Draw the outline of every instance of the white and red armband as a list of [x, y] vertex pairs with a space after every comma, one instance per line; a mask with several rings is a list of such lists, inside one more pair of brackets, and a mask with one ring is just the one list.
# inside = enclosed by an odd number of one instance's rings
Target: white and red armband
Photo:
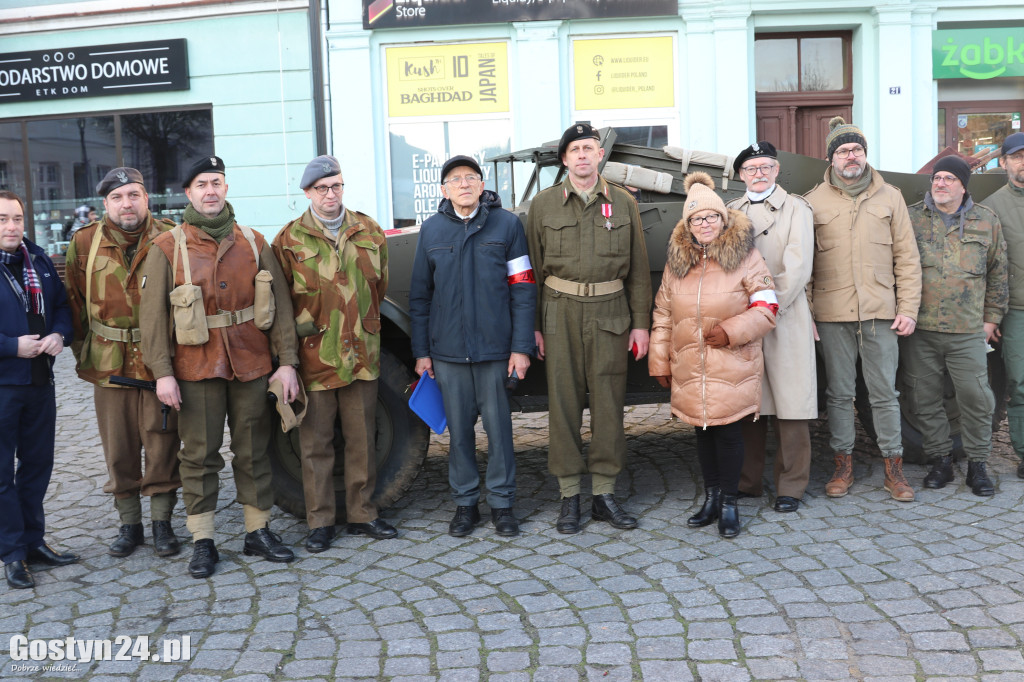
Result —
[[520, 283], [535, 283], [535, 279], [531, 263], [528, 255], [524, 255], [506, 262], [507, 277], [509, 285]]
[[773, 315], [777, 315], [779, 305], [775, 291], [771, 289], [764, 289], [756, 292], [749, 297], [749, 303], [748, 308], [759, 307], [764, 307], [770, 310]]

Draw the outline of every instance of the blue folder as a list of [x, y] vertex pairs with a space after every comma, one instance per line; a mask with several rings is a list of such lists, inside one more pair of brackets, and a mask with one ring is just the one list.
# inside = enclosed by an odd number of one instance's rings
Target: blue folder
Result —
[[409, 401], [409, 406], [436, 434], [440, 435], [446, 430], [447, 421], [441, 392], [436, 382], [428, 373], [424, 372], [417, 382]]

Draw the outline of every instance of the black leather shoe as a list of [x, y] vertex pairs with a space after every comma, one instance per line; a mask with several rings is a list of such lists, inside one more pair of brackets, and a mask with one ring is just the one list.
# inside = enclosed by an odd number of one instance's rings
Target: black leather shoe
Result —
[[151, 523], [154, 549], [157, 556], [165, 557], [177, 555], [180, 551], [180, 543], [173, 530], [170, 521], [161, 521], [155, 520]]
[[592, 519], [607, 522], [615, 528], [624, 529], [635, 529], [638, 524], [637, 519], [626, 512], [618, 506], [612, 494], [604, 494], [600, 495], [595, 495], [592, 500]]
[[966, 482], [976, 496], [993, 496], [995, 493], [994, 485], [989, 476], [986, 469], [986, 463], [978, 461], [969, 461]]
[[720, 487], [716, 486], [706, 489], [704, 502], [700, 510], [694, 515], [687, 520], [687, 526], [692, 528], [703, 527], [709, 525], [718, 519], [721, 493]]
[[243, 550], [245, 555], [256, 555], [274, 563], [287, 563], [293, 561], [295, 557], [292, 551], [282, 544], [280, 536], [270, 531], [268, 526], [246, 534]]
[[135, 524], [125, 524], [120, 527], [118, 536], [110, 546], [108, 552], [111, 556], [118, 557], [126, 557], [132, 554], [137, 546], [144, 543], [144, 534], [142, 522]]
[[335, 536], [335, 526], [331, 525], [312, 529], [305, 542], [305, 546], [306, 550], [312, 553], [318, 553], [323, 552], [329, 549]]
[[579, 533], [581, 528], [580, 519], [581, 514], [580, 509], [580, 496], [577, 494], [570, 497], [562, 498], [561, 511], [556, 523], [556, 528], [559, 533], [566, 534], [572, 534]]
[[46, 543], [36, 548], [28, 550], [27, 555], [27, 562], [44, 564], [52, 566], [62, 566], [72, 564], [78, 561], [79, 557], [72, 553], [59, 553], [51, 548]]
[[458, 506], [454, 516], [449, 525], [449, 535], [456, 537], [464, 537], [472, 533], [473, 529], [480, 521], [480, 516], [477, 504], [471, 506]]
[[212, 539], [203, 539], [195, 542], [194, 547], [193, 554], [188, 567], [189, 574], [196, 579], [206, 578], [214, 574], [216, 564], [219, 560], [219, 554]]
[[4, 565], [6, 580], [9, 586], [14, 589], [26, 589], [35, 587], [35, 582], [24, 561], [14, 561]]
[[737, 495], [722, 494], [720, 500], [720, 506], [718, 522], [718, 527], [719, 535], [724, 538], [730, 539], [739, 535], [740, 531], [740, 526], [737, 502]]
[[1024, 479], [1024, 461], [1023, 459], [1016, 469], [1016, 474], [1018, 478]]
[[800, 507], [800, 503], [799, 499], [789, 496], [778, 496], [774, 505], [774, 510], [777, 512], [788, 513], [797, 511]]
[[397, 530], [385, 521], [379, 517], [368, 523], [349, 523], [347, 527], [347, 533], [354, 535], [364, 534], [377, 539], [389, 539], [397, 537]]
[[511, 537], [519, 535], [519, 525], [512, 508], [491, 508], [491, 518], [496, 530], [497, 535], [505, 537]]
[[930, 489], [941, 489], [954, 480], [954, 474], [951, 454], [938, 459], [933, 462], [930, 470], [923, 480], [923, 487]]

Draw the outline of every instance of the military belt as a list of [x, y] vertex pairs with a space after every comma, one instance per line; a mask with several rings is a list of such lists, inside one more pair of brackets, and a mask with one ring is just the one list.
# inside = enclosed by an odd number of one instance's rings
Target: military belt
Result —
[[566, 294], [585, 297], [598, 296], [614, 293], [625, 289], [621, 279], [595, 283], [584, 283], [571, 281], [550, 275], [544, 278], [544, 285], [555, 291]]
[[244, 309], [236, 311], [222, 311], [217, 314], [206, 316], [207, 327], [211, 329], [227, 327], [244, 323], [253, 320], [255, 316], [254, 310], [254, 306], [250, 306]]
[[134, 328], [126, 329], [107, 326], [102, 324], [94, 319], [90, 319], [90, 330], [95, 334], [107, 340], [126, 343], [128, 342], [137, 343], [141, 341], [141, 332], [139, 328]]

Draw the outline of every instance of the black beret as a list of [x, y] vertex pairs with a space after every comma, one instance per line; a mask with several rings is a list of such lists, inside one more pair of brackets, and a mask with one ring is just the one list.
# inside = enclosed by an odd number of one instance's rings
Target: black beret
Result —
[[958, 156], [948, 155], [940, 159], [933, 165], [932, 178], [940, 171], [950, 173], [956, 177], [962, 184], [966, 188], [970, 179], [971, 172], [968, 164]]
[[128, 167], [118, 167], [109, 171], [97, 185], [96, 188], [97, 195], [105, 197], [114, 190], [128, 184], [137, 183], [144, 186], [143, 176], [138, 170]]
[[301, 178], [300, 186], [303, 190], [307, 189], [322, 178], [335, 176], [341, 174], [340, 164], [335, 157], [327, 155], [322, 155], [315, 158], [311, 161], [307, 165]]
[[444, 182], [446, 177], [451, 170], [458, 167], [463, 166], [471, 168], [482, 178], [483, 174], [481, 168], [477, 162], [471, 157], [463, 155], [456, 155], [447, 160], [443, 165], [440, 178], [442, 183]]
[[777, 159], [777, 151], [775, 146], [771, 143], [767, 141], [760, 141], [752, 144], [738, 154], [733, 164], [733, 169], [735, 173], [739, 173], [741, 167], [744, 162], [752, 158], [766, 157], [774, 159]]
[[203, 157], [196, 161], [189, 169], [184, 177], [182, 187], [188, 188], [194, 178], [203, 173], [210, 172], [225, 174], [225, 168], [224, 163], [218, 156]]
[[563, 157], [570, 143], [576, 140], [587, 138], [591, 138], [596, 140], [600, 140], [600, 136], [597, 129], [586, 123], [578, 122], [564, 131], [559, 143], [558, 152], [559, 160]]

